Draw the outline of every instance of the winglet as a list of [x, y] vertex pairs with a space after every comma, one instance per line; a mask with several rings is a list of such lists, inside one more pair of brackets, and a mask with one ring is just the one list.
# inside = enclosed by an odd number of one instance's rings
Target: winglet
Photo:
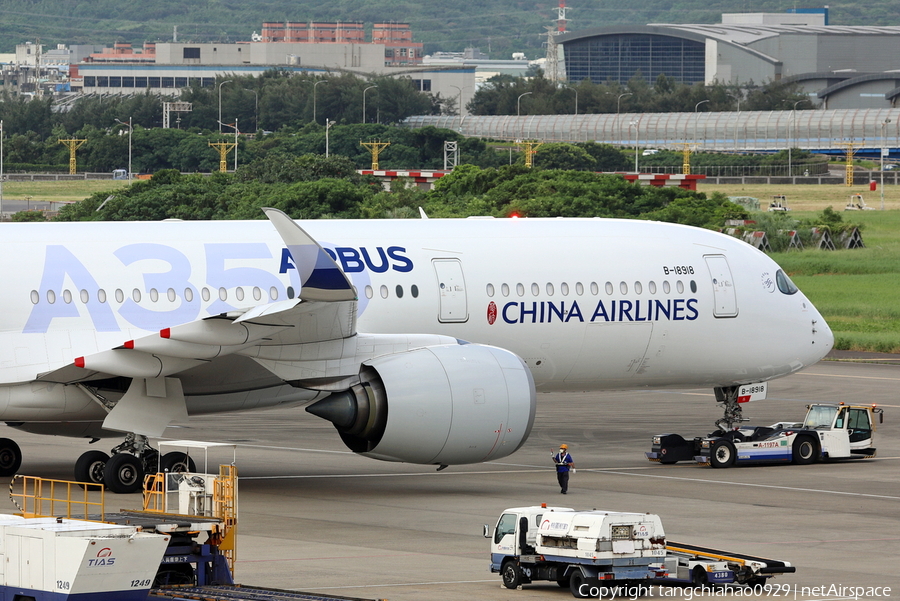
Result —
[[427, 219], [429, 218], [423, 208], [420, 205], [419, 210], [419, 211], [421, 219]]
[[311, 301], [351, 301], [357, 299], [351, 282], [335, 262], [317, 242], [283, 212], [274, 208], [262, 208], [266, 215], [281, 236], [293, 259], [301, 280], [300, 299]]

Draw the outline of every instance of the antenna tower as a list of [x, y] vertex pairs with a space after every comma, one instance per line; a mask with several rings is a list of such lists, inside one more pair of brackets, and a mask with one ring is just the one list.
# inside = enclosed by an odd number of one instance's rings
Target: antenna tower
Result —
[[556, 36], [565, 33], [567, 24], [566, 15], [567, 8], [565, 4], [565, 0], [559, 0], [558, 15], [555, 28], [551, 26], [544, 26], [547, 31], [547, 49], [546, 70], [545, 77], [551, 81], [557, 81], [562, 79], [559, 65], [558, 46], [556, 40]]

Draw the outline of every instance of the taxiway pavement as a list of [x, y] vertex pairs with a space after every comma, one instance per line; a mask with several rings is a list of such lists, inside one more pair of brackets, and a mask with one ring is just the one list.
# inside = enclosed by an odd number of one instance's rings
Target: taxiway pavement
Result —
[[[255, 585], [396, 601], [552, 600], [573, 598], [554, 583], [536, 583], [516, 592], [501, 589], [499, 576], [489, 572], [489, 542], [482, 537], [482, 524], [494, 524], [503, 508], [546, 502], [563, 506], [658, 513], [670, 539], [791, 561], [798, 572], [770, 580], [779, 587], [752, 597], [732, 594], [723, 597], [821, 601], [846, 598], [838, 587], [892, 587], [891, 597], [863, 596], [859, 598], [900, 599], [900, 366], [826, 361], [798, 374], [770, 383], [768, 399], [745, 407], [745, 414], [759, 425], [802, 418], [808, 402], [876, 403], [886, 410], [877, 434], [878, 456], [872, 460], [799, 466], [742, 467], [720, 470], [688, 464], [664, 466], [646, 461], [651, 435], [668, 432], [699, 436], [713, 430], [712, 422], [722, 415], [710, 390], [658, 390], [540, 395], [533, 435], [519, 452], [499, 462], [445, 469], [378, 462], [356, 456], [344, 448], [331, 425], [304, 412], [301, 407], [198, 418], [167, 431], [170, 438], [236, 443], [240, 482], [237, 581]], [[0, 435], [16, 439], [25, 453], [21, 473], [70, 480], [75, 458], [89, 448], [109, 449], [115, 442], [102, 441], [90, 447], [84, 441], [24, 434], [8, 429]], [[563, 442], [567, 442], [577, 466], [567, 496], [560, 495], [549, 454]], [[137, 507], [138, 495], [107, 496], [109, 509]], [[210, 452], [211, 463], [231, 462], [230, 449]], [[3, 498], [0, 511], [14, 510]]]

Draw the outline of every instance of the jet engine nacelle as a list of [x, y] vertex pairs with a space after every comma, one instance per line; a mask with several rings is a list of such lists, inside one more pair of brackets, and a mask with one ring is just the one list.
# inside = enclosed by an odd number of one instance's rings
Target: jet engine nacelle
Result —
[[477, 463], [506, 457], [518, 449], [530, 434], [536, 412], [536, 391], [530, 371], [517, 355], [500, 348], [474, 344], [433, 346], [375, 358], [362, 363], [359, 383], [345, 391], [334, 393], [306, 408], [309, 412], [332, 421], [348, 448], [362, 455], [382, 460], [444, 465]]

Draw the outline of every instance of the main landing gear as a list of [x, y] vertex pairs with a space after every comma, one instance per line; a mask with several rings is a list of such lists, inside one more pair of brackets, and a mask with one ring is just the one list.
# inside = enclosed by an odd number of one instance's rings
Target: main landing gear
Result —
[[13, 440], [5, 438], [0, 438], [0, 477], [8, 477], [16, 474], [21, 464], [22, 458], [22, 454], [20, 448]]
[[75, 479], [80, 482], [98, 484], [104, 484], [109, 491], [116, 493], [132, 493], [141, 490], [146, 473], [196, 471], [195, 465], [192, 459], [183, 452], [171, 452], [160, 457], [158, 451], [150, 446], [147, 437], [128, 433], [124, 442], [112, 449], [110, 456], [101, 451], [92, 450], [81, 455], [75, 464]]

